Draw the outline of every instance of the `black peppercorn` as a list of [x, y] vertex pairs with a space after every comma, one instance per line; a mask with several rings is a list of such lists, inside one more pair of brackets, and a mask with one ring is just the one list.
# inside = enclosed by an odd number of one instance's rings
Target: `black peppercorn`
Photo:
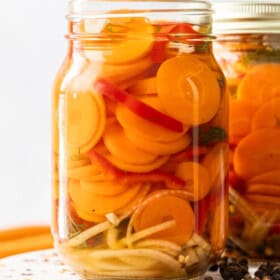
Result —
[[276, 273], [274, 272], [271, 278], [271, 280], [280, 280], [280, 274], [278, 273]]
[[210, 271], [214, 272], [218, 270], [219, 268], [218, 264], [216, 264], [212, 265], [209, 269], [209, 271]]

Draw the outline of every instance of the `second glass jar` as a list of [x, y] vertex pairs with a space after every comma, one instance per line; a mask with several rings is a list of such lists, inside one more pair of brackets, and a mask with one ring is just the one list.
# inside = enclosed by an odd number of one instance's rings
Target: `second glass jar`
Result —
[[153, 2], [155, 9], [151, 10], [144, 2], [136, 2], [140, 10], [135, 10], [133, 2], [110, 2], [110, 12], [105, 2], [87, 1], [73, 1], [69, 18], [69, 50], [68, 55], [56, 78], [53, 99], [53, 204], [54, 213], [53, 230], [57, 247], [66, 262], [87, 279], [94, 279], [102, 277], [124, 279], [134, 278], [145, 279], [160, 278], [183, 279], [203, 274], [223, 251], [227, 236], [227, 215], [228, 211], [227, 192], [227, 117], [228, 111], [224, 77], [212, 54], [211, 21], [211, 12], [209, 3], [201, 1], [170, 2]]
[[229, 128], [231, 153], [230, 174], [229, 178], [230, 184], [230, 237], [235, 243], [240, 248], [252, 258], [262, 259], [266, 258], [276, 260], [280, 259], [280, 169], [280, 131], [279, 127], [280, 112], [280, 1], [262, 0], [264, 1], [232, 1], [216, 4], [216, 11], [215, 32], [218, 36], [215, 46], [215, 54], [225, 74], [230, 94], [230, 124]]

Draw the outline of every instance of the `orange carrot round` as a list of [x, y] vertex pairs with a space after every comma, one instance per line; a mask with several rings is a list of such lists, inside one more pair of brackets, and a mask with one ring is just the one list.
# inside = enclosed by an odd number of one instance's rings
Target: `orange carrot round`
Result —
[[250, 184], [265, 184], [280, 185], [280, 170], [274, 170], [269, 172], [268, 172], [257, 175], [251, 178], [248, 182]]
[[114, 181], [93, 181], [83, 180], [81, 181], [81, 185], [80, 187], [84, 190], [90, 192], [90, 193], [102, 196], [113, 196], [118, 195], [122, 193], [127, 190], [128, 186]]
[[66, 94], [65, 108], [66, 112], [65, 119], [66, 117], [65, 123], [67, 124], [66, 131], [66, 138], [68, 151], [69, 155], [78, 155], [86, 152], [95, 145], [99, 141], [102, 136], [105, 126], [105, 107], [104, 102], [102, 96], [93, 92], [79, 92], [70, 90]]
[[137, 95], [148, 95], [157, 94], [157, 88], [156, 77], [152, 77], [150, 78], [139, 80], [137, 81], [128, 88], [127, 91], [132, 94]]
[[124, 38], [119, 38], [115, 40], [116, 42], [112, 43], [111, 47], [109, 51], [104, 51], [103, 55], [106, 62], [114, 64], [123, 64], [128, 63], [144, 56], [150, 51], [153, 45], [154, 38], [153, 34], [154, 32], [154, 28], [145, 18], [136, 17], [132, 18], [110, 18], [108, 24], [104, 28], [103, 33], [109, 36], [115, 35], [113, 33], [121, 34]]
[[104, 139], [104, 143], [110, 153], [115, 157], [125, 162], [133, 164], [145, 164], [152, 163], [158, 157], [158, 153], [150, 153], [143, 150], [138, 147], [126, 137], [123, 130], [121, 126], [117, 124], [113, 124], [108, 127], [105, 131], [103, 138]]
[[144, 173], [152, 171], [160, 167], [168, 161], [168, 157], [166, 156], [162, 156], [158, 157], [152, 162], [147, 163], [143, 164], [137, 164], [126, 162], [112, 155], [107, 155], [106, 158], [110, 162], [115, 166], [124, 171], [126, 171], [138, 173]]
[[229, 133], [230, 137], [230, 143], [235, 143], [235, 139], [240, 139], [247, 135], [248, 135], [251, 130], [251, 127], [252, 119], [254, 115], [258, 109], [258, 103], [257, 105], [254, 101], [248, 100], [232, 100], [230, 103]]
[[158, 94], [165, 110], [171, 116], [185, 124], [194, 125], [205, 123], [211, 120], [217, 112], [219, 107], [221, 98], [220, 89], [217, 78], [210, 68], [204, 63], [190, 55], [182, 55], [166, 60], [161, 66], [158, 71], [157, 78], [157, 82]]
[[161, 239], [171, 241], [179, 244], [183, 244], [188, 241], [191, 237], [193, 233], [194, 229], [194, 216], [193, 211], [189, 203], [185, 200], [181, 198], [174, 196], [163, 196], [165, 197], [160, 197], [151, 203], [147, 204], [141, 212], [138, 217], [138, 222], [134, 224], [135, 231], [140, 231], [147, 228], [160, 224], [169, 220], [175, 220], [176, 224], [174, 227], [152, 235], [150, 238]]
[[262, 173], [269, 172], [280, 168], [280, 156], [279, 158], [280, 150], [280, 130], [276, 128], [270, 128], [268, 129], [258, 130], [250, 134], [246, 137], [241, 140], [236, 148], [234, 155], [234, 167], [236, 172], [240, 177], [244, 179], [248, 179], [258, 175]]
[[238, 89], [237, 95], [239, 99], [253, 100], [260, 104], [280, 95], [280, 86], [279, 82], [280, 72], [280, 64], [271, 63], [267, 64], [263, 64], [257, 65], [253, 67], [247, 72], [246, 76], [242, 79]]
[[114, 196], [95, 195], [97, 194], [91, 192], [89, 188], [83, 188], [77, 181], [75, 184], [71, 183], [69, 185], [69, 190], [70, 196], [74, 203], [75, 207], [77, 211], [79, 210], [86, 213], [91, 213], [99, 215], [104, 215], [115, 211], [126, 206], [137, 194], [142, 186], [140, 185], [136, 185], [127, 189], [127, 191]]
[[252, 130], [256, 130], [266, 128], [279, 128], [280, 122], [280, 109], [279, 111], [280, 105], [280, 98], [274, 98], [269, 101], [263, 104], [255, 114], [252, 120], [250, 118], [250, 121], [252, 121]]
[[280, 197], [280, 185], [264, 184], [248, 184], [246, 188], [246, 193], [248, 194], [265, 195], [277, 196]]
[[209, 193], [211, 185], [209, 174], [206, 168], [202, 165], [198, 163], [194, 162], [183, 162], [178, 165], [178, 166], [176, 170], [176, 176], [177, 176], [185, 181], [185, 189], [194, 194], [194, 201], [197, 201], [202, 199]]
[[[163, 142], [174, 141], [178, 139], [184, 135], [187, 131], [189, 127], [185, 125], [182, 132], [178, 132], [172, 131], [149, 121], [139, 116], [130, 110], [123, 104], [118, 104], [116, 111], [116, 116], [122, 127], [127, 131], [134, 132], [142, 136], [139, 138], [144, 138], [151, 141], [161, 141]], [[159, 111], [165, 113], [158, 97], [146, 97], [141, 99], [141, 101]]]

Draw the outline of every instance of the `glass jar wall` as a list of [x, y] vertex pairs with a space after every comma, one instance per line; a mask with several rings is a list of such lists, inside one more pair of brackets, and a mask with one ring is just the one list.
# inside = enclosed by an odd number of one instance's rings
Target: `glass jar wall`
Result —
[[69, 52], [57, 76], [54, 87], [53, 100], [53, 228], [56, 246], [66, 262], [87, 279], [106, 277], [110, 279], [150, 279], [154, 278], [183, 279], [204, 273], [208, 267], [223, 251], [227, 236], [228, 193], [226, 184], [228, 168], [227, 119], [228, 111], [224, 77], [212, 54], [211, 21], [211, 12], [209, 3], [203, 1], [141, 2], [120, 2], [72, 1], [70, 5], [69, 24]]
[[230, 122], [229, 135], [231, 151], [230, 172], [229, 178], [230, 184], [230, 237], [236, 244], [253, 258], [261, 258], [280, 259], [280, 253], [280, 163], [280, 131], [279, 127], [280, 83], [280, 3], [275, 1], [257, 1], [251, 4], [244, 1], [234, 1], [230, 3], [216, 4], [216, 16], [215, 31], [218, 35], [218, 39], [215, 45], [215, 55], [225, 74], [230, 92]]

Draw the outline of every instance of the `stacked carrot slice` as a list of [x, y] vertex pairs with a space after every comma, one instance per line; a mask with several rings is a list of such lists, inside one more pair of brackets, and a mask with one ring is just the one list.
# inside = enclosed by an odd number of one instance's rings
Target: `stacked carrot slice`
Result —
[[[101, 29], [103, 41], [81, 42], [80, 54], [86, 62], [66, 84], [58, 84], [54, 126], [56, 131], [54, 143], [58, 152], [54, 158], [54, 175], [55, 224], [59, 242], [58, 246], [68, 261], [79, 271], [86, 271], [91, 275], [124, 276], [143, 276], [180, 275], [201, 268], [201, 261], [204, 266], [222, 250], [226, 239], [225, 188], [227, 144], [224, 137], [213, 138], [211, 133], [207, 135], [209, 142], [205, 143], [200, 139], [201, 131], [222, 131], [226, 133], [220, 114], [221, 110], [226, 110], [222, 74], [209, 54], [196, 55], [193, 39], [200, 35], [189, 24], [153, 23], [144, 18], [116, 18], [107, 18]], [[94, 32], [94, 20], [81, 25], [84, 32]], [[193, 53], [180, 53], [181, 44], [193, 45]], [[64, 215], [64, 227], [57, 219]], [[186, 37], [175, 36], [177, 33], [188, 33]]]

